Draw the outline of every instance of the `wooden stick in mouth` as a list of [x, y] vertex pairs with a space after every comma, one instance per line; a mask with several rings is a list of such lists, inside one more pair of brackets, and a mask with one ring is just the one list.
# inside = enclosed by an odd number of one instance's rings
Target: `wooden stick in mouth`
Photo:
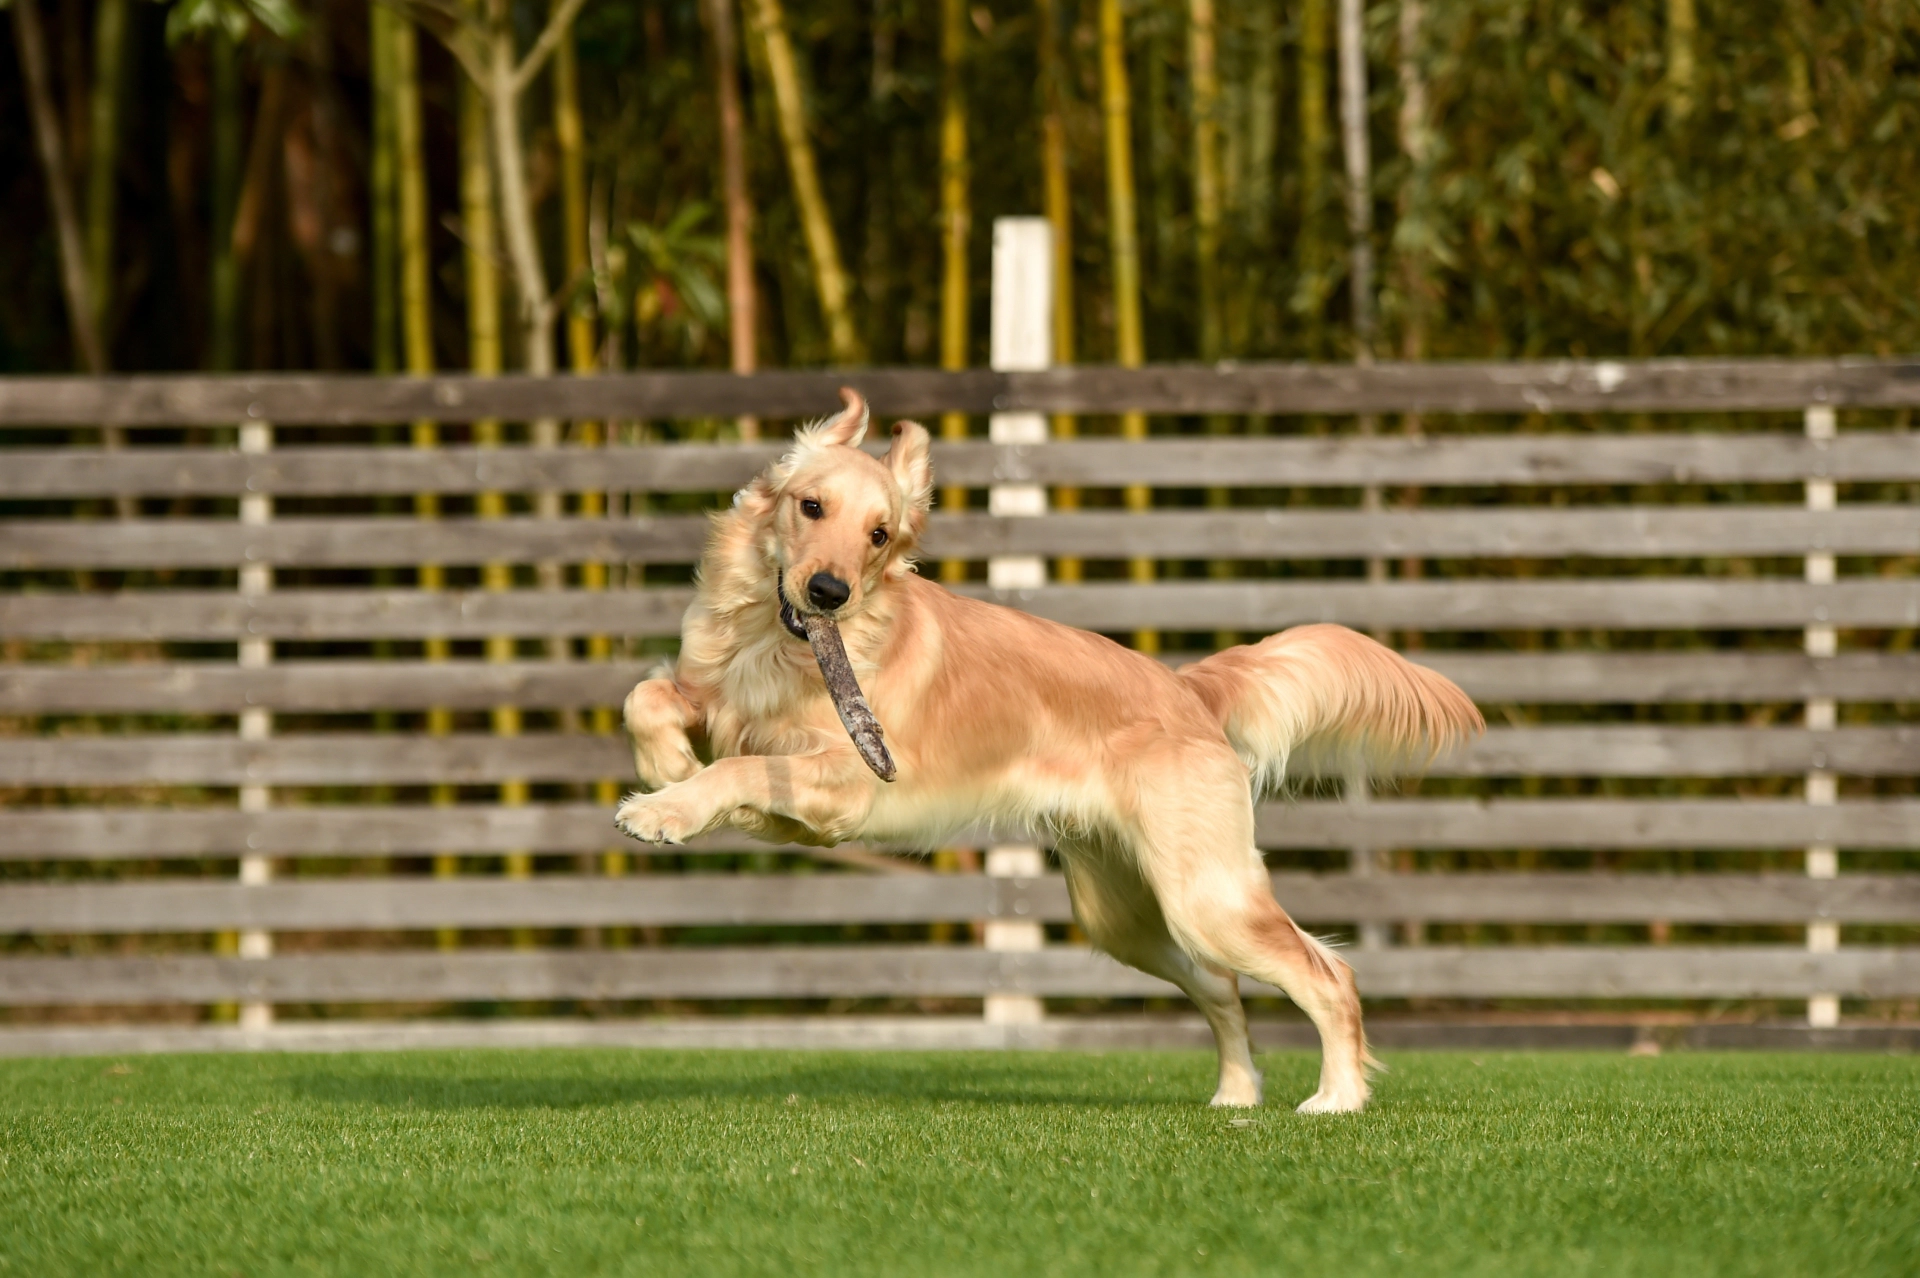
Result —
[[894, 781], [898, 769], [883, 740], [883, 731], [858, 684], [836, 625], [829, 617], [805, 613], [799, 617], [837, 712], [854, 745], [870, 769], [884, 781]]

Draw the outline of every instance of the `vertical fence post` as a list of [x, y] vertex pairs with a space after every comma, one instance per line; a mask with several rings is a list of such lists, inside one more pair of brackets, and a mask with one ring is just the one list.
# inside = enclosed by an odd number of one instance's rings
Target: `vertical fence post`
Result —
[[[243, 601], [267, 594], [273, 588], [273, 562], [257, 562], [250, 557], [239, 568], [239, 589]], [[239, 730], [242, 741], [261, 741], [270, 737], [272, 730], [272, 709], [250, 704], [239, 715]], [[243, 670], [268, 667], [273, 657], [273, 639], [249, 636], [238, 641], [238, 664]], [[251, 526], [265, 525], [272, 520], [273, 498], [266, 494], [249, 492], [240, 496], [240, 523]], [[273, 427], [265, 422], [245, 422], [239, 428], [240, 451], [248, 455], [271, 451]], [[271, 859], [261, 855], [247, 855], [240, 858], [239, 881], [247, 886], [264, 885], [273, 877]], [[273, 945], [271, 934], [260, 929], [240, 932], [238, 950], [242, 959], [263, 959], [271, 956]], [[273, 1005], [262, 1002], [246, 1002], [240, 1006], [239, 1024], [245, 1030], [265, 1030], [273, 1024]], [[239, 791], [239, 807], [245, 813], [265, 812], [270, 804], [270, 788], [263, 785], [243, 785]]]
[[[990, 363], [994, 370], [1040, 370], [1049, 367], [1052, 353], [1053, 281], [1052, 227], [1045, 217], [996, 218], [993, 232]], [[990, 588], [1008, 591], [1034, 590], [1047, 584], [1047, 563], [1041, 555], [992, 556], [987, 563]], [[998, 518], [1036, 517], [1047, 512], [1047, 491], [1043, 485], [1021, 484], [989, 487], [989, 515]], [[1048, 438], [1048, 419], [1041, 413], [995, 413], [989, 419], [989, 438], [997, 444], [1043, 444]], [[1031, 951], [1041, 949], [1045, 936], [1038, 922], [989, 920], [982, 929], [985, 947], [991, 951]], [[998, 877], [1036, 877], [1044, 871], [1044, 857], [1037, 845], [991, 847], [986, 856], [986, 874]], [[1020, 994], [988, 994], [983, 1008], [986, 1021], [996, 1024], [1034, 1023], [1044, 1018], [1044, 1006], [1039, 997]]]
[[[1805, 484], [1805, 505], [1811, 511], [1833, 511], [1837, 503], [1836, 482], [1827, 476], [1828, 468], [1820, 464]], [[1805, 627], [1804, 649], [1811, 658], [1831, 658], [1837, 651], [1836, 627], [1825, 623], [1825, 609], [1815, 612], [1817, 624]], [[1805, 432], [1818, 449], [1834, 438], [1838, 427], [1834, 408], [1814, 405], [1804, 412]], [[1837, 777], [1829, 770], [1818, 768], [1805, 774], [1805, 798], [1810, 805], [1831, 806], [1837, 801]], [[1838, 867], [1837, 847], [1818, 844], [1805, 849], [1805, 873], [1812, 878], [1835, 878]], [[1839, 995], [1821, 993], [1807, 1000], [1807, 1022], [1812, 1027], [1831, 1027], [1839, 1025]], [[1805, 703], [1804, 724], [1809, 731], [1830, 731], [1836, 727], [1837, 709], [1833, 698], [1815, 698]], [[1838, 950], [1839, 924], [1814, 919], [1806, 927], [1806, 948], [1811, 952], [1824, 953]], [[1836, 578], [1836, 559], [1832, 552], [1818, 552], [1805, 556], [1805, 581], [1815, 584], [1832, 584]], [[1816, 763], [1825, 761], [1816, 754]]]

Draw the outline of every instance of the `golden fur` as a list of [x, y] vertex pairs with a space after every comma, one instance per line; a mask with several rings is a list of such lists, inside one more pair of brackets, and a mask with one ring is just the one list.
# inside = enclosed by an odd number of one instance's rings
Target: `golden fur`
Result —
[[[1303, 767], [1416, 765], [1483, 726], [1470, 700], [1450, 682], [1342, 626], [1306, 625], [1214, 656], [1178, 671], [1099, 636], [949, 592], [912, 568], [933, 492], [927, 432], [901, 422], [884, 461], [859, 450], [868, 412], [849, 391], [846, 412], [799, 434], [792, 452], [742, 490], [715, 523], [673, 674], [638, 684], [625, 703], [642, 792], [627, 798], [615, 820], [639, 840], [675, 843], [727, 824], [773, 840], [827, 844], [854, 838], [932, 845], [954, 830], [985, 824], [1047, 833], [1063, 863], [1077, 921], [1099, 949], [1183, 988], [1211, 1023], [1221, 1055], [1216, 1105], [1255, 1105], [1260, 1099], [1235, 972], [1281, 987], [1317, 1024], [1324, 1050], [1319, 1089], [1299, 1107], [1306, 1112], [1357, 1111], [1368, 1100], [1368, 1056], [1352, 971], [1336, 954], [1298, 928], [1275, 901], [1254, 837], [1253, 797]], [[850, 584], [853, 594], [835, 614], [850, 658], [898, 763], [898, 781], [884, 784], [862, 762], [839, 721], [809, 647], [780, 623], [780, 596], [805, 611], [807, 581], [823, 570]], [[820, 518], [803, 516], [801, 501], [819, 502]]]

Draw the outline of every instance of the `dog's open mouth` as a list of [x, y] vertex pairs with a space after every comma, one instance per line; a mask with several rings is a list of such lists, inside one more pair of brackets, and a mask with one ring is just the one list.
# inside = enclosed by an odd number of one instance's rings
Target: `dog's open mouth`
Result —
[[783, 627], [796, 638], [808, 640], [809, 636], [798, 614], [786, 597], [783, 586], [777, 586], [779, 601], [779, 618]]
[[838, 715], [854, 745], [869, 768], [884, 781], [894, 781], [898, 769], [885, 744], [883, 731], [859, 686], [835, 622], [829, 617], [817, 614], [800, 614], [788, 601], [782, 585], [779, 589], [779, 617], [785, 630], [808, 641]]

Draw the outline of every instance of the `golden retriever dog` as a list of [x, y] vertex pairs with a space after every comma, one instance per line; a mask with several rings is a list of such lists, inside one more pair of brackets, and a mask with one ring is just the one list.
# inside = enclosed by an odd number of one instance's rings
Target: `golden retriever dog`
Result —
[[[1369, 1099], [1369, 1055], [1354, 976], [1340, 956], [1298, 927], [1276, 901], [1255, 838], [1254, 800], [1300, 771], [1337, 771], [1360, 759], [1377, 771], [1421, 762], [1484, 726], [1470, 699], [1452, 683], [1342, 626], [1304, 625], [1175, 670], [1103, 637], [954, 593], [914, 572], [934, 488], [926, 430], [902, 421], [883, 460], [859, 449], [869, 417], [862, 399], [845, 390], [845, 412], [797, 433], [792, 451], [740, 491], [714, 523], [672, 674], [639, 683], [624, 704], [642, 789], [618, 808], [616, 824], [637, 840], [675, 844], [727, 824], [770, 840], [826, 845], [855, 838], [933, 847], [959, 829], [984, 825], [1041, 832], [1058, 849], [1077, 921], [1098, 949], [1182, 989], [1209, 1021], [1220, 1055], [1215, 1106], [1255, 1106], [1262, 1099], [1236, 973], [1279, 987], [1313, 1019], [1324, 1051], [1318, 1089], [1298, 1107], [1308, 1113], [1359, 1111]], [[835, 622], [897, 764], [897, 780], [883, 782], [853, 747], [801, 624], [824, 616]]]

